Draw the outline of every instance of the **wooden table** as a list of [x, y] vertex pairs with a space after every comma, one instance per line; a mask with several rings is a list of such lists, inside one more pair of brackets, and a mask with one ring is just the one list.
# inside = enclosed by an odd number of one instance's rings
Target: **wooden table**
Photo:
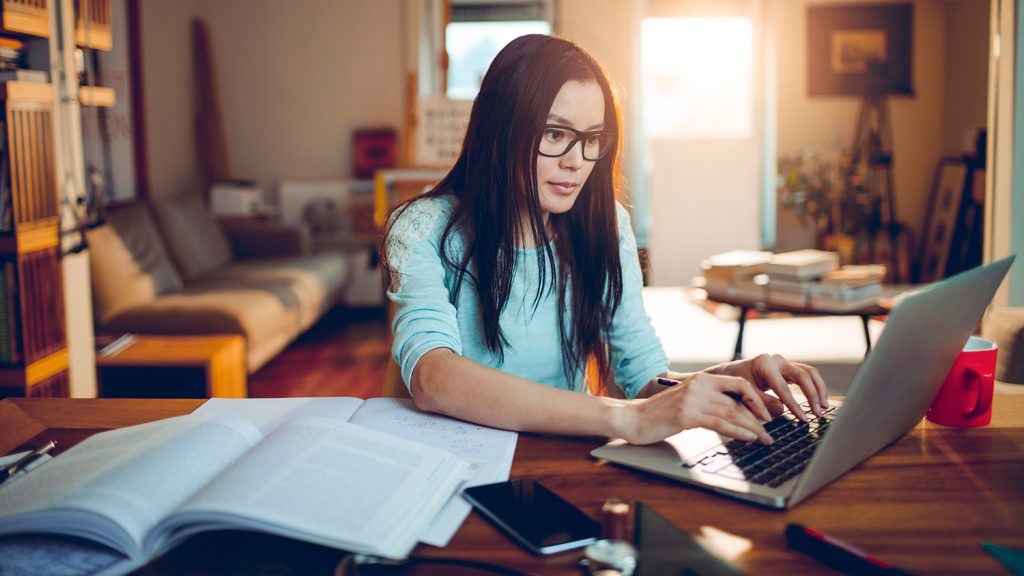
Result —
[[866, 355], [871, 349], [871, 337], [869, 329], [869, 319], [874, 316], [886, 316], [891, 312], [889, 308], [876, 304], [866, 305], [855, 309], [838, 311], [816, 308], [808, 306], [796, 306], [778, 303], [770, 302], [765, 299], [756, 299], [737, 297], [714, 293], [707, 293], [706, 300], [713, 302], [731, 305], [739, 308], [738, 325], [738, 332], [732, 359], [737, 360], [742, 358], [742, 351], [745, 326], [749, 313], [752, 309], [762, 312], [781, 312], [800, 315], [835, 316], [857, 316], [861, 318], [866, 344]]
[[[800, 522], [850, 543], [915, 574], [1006, 574], [1002, 567], [979, 546], [985, 541], [1024, 549], [1024, 393], [1024, 387], [998, 385], [992, 426], [974, 429], [954, 429], [923, 422], [910, 433], [813, 496], [794, 510], [781, 512], [758, 508], [589, 458], [589, 451], [602, 443], [602, 439], [568, 439], [525, 434], [520, 437], [512, 469], [512, 477], [534, 476], [596, 519], [600, 505], [608, 497], [640, 499], [683, 530], [704, 534], [714, 548], [750, 574], [804, 574], [832, 572], [812, 559], [786, 548], [782, 532], [787, 522]], [[53, 438], [68, 446], [95, 432], [185, 413], [201, 405], [201, 400], [51, 399], [9, 399], [0, 402], [0, 453]], [[331, 574], [343, 552], [259, 534], [219, 533], [197, 536], [141, 571], [145, 574], [216, 574], [220, 573]], [[441, 549], [420, 545], [413, 556], [477, 559], [537, 574], [578, 574], [579, 551], [547, 557], [531, 557], [473, 512], [448, 547]]]
[[[99, 396], [144, 398], [191, 397], [195, 398], [212, 397], [247, 398], [245, 340], [241, 335], [226, 334], [222, 335], [186, 335], [164, 336], [137, 335], [131, 344], [109, 356], [96, 356]], [[184, 371], [195, 371], [192, 377]]]

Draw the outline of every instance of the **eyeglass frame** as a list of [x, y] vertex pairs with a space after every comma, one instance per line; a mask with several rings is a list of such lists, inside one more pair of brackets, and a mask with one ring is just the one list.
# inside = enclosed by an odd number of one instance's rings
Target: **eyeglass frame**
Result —
[[[605, 129], [586, 131], [580, 131], [568, 126], [556, 124], [545, 124], [540, 137], [541, 139], [546, 130], [553, 128], [570, 131], [576, 135], [560, 154], [547, 154], [540, 151], [541, 144], [538, 139], [537, 153], [542, 156], [552, 158], [558, 158], [566, 155], [575, 147], [577, 143], [581, 143], [585, 138], [596, 135], [607, 135], [611, 137], [615, 137], [616, 131], [614, 130]], [[592, 159], [587, 157], [585, 153], [585, 143], [581, 147], [581, 155], [585, 161], [595, 162], [605, 157], [610, 149], [600, 153], [598, 157]]]

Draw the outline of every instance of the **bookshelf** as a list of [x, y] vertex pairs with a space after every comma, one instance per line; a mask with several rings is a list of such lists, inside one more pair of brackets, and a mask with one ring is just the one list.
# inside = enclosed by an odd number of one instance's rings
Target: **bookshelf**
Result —
[[2, 14], [0, 21], [0, 34], [27, 35], [41, 37], [48, 37], [50, 25], [47, 4], [47, 0], [1, 0], [0, 7]]
[[0, 396], [66, 396], [69, 392], [68, 367], [63, 299], [63, 280], [59, 241], [59, 219], [60, 203], [54, 161], [54, 91], [52, 85], [40, 83], [7, 82], [0, 85], [6, 143], [3, 160], [8, 169], [10, 228], [0, 239], [0, 291], [5, 305], [0, 312]]
[[113, 45], [112, 34], [112, 18], [110, 0], [74, 0], [75, 24], [75, 41], [78, 46], [107, 51], [112, 49]]
[[[93, 372], [91, 330], [82, 338], [77, 323], [68, 325], [66, 304], [68, 282], [76, 293], [88, 287], [88, 279], [68, 270], [80, 270], [80, 254], [67, 255], [67, 243], [62, 240], [62, 224], [67, 229], [67, 211], [74, 210], [76, 189], [82, 189], [82, 158], [75, 143], [82, 137], [78, 106], [100, 107], [113, 105], [115, 94], [109, 87], [79, 87], [74, 54], [75, 48], [107, 50], [111, 48], [111, 3], [107, 0], [0, 0], [0, 34], [14, 44], [23, 43], [26, 57], [16, 65], [47, 71], [53, 83], [16, 81], [0, 82], [0, 161], [0, 184], [6, 183], [0, 219], [0, 397], [17, 396], [26, 397], [71, 396], [73, 373]], [[67, 83], [71, 100], [57, 97]], [[89, 351], [87, 365], [81, 366], [82, 349]], [[51, 37], [51, 22], [57, 21], [57, 37]], [[71, 174], [79, 184], [66, 189]], [[69, 355], [69, 340], [78, 352]]]

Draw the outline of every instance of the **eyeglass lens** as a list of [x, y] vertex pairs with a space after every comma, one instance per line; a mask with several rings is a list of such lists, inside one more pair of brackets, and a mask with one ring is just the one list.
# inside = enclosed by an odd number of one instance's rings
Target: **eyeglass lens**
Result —
[[560, 157], [569, 152], [578, 142], [582, 142], [582, 152], [584, 159], [593, 161], [601, 158], [609, 151], [611, 142], [611, 133], [606, 131], [600, 131], [580, 132], [568, 127], [554, 126], [545, 126], [540, 140], [539, 151], [541, 155], [552, 157]]

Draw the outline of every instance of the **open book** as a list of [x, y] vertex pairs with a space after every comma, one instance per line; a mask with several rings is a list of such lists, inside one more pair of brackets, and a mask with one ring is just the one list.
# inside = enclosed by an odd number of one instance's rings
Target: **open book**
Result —
[[[397, 559], [407, 556], [428, 524], [453, 495], [467, 470], [467, 464], [446, 451], [346, 421], [378, 400], [324, 399], [336, 402], [310, 404], [314, 413], [333, 406], [328, 416], [303, 416], [280, 422], [281, 410], [265, 410], [264, 418], [243, 418], [229, 410], [214, 410], [101, 433], [90, 438], [0, 490], [0, 534], [49, 533], [79, 536], [108, 546], [139, 562], [156, 557], [191, 535], [208, 530], [245, 529], [266, 532], [361, 553]], [[401, 417], [389, 420], [401, 428]]]

